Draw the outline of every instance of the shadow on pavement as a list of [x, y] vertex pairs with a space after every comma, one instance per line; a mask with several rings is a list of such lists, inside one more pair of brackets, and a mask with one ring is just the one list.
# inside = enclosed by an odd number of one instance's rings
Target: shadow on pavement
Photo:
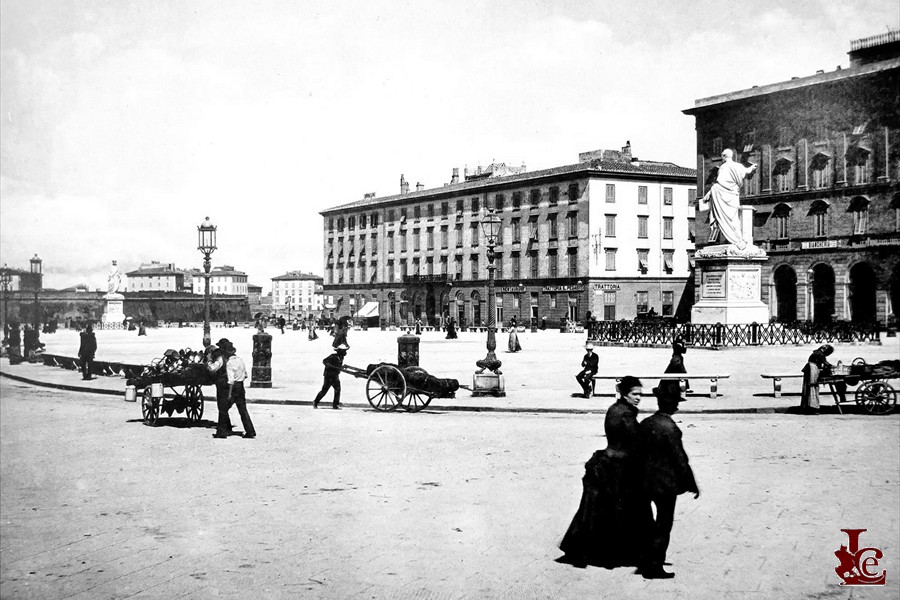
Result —
[[[157, 421], [155, 427], [164, 427], [183, 428], [187, 429], [198, 428], [214, 429], [217, 423], [206, 419], [202, 419], [195, 423], [190, 422], [187, 418], [181, 417], [160, 417]], [[144, 424], [143, 419], [130, 419], [125, 423], [135, 423]]]

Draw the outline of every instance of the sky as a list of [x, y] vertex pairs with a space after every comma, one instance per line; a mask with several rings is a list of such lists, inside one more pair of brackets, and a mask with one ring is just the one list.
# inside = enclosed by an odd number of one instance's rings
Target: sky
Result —
[[696, 167], [694, 120], [681, 112], [700, 98], [848, 66], [849, 41], [900, 27], [900, 8], [895, 0], [744, 2], [605, 0], [306, 1], [302, 0], [0, 0], [0, 262], [25, 270], [34, 253], [43, 258], [44, 287], [61, 288], [82, 284], [103, 290], [112, 259], [126, 272], [154, 259], [184, 269], [201, 266], [196, 229], [208, 215], [219, 230], [213, 265], [232, 264], [268, 293], [272, 277], [294, 270], [323, 274], [321, 210], [360, 199], [369, 191], [381, 197], [399, 193], [400, 175], [433, 189], [449, 182], [452, 170], [500, 162], [535, 170], [576, 163], [578, 152], [631, 145], [635, 156]]

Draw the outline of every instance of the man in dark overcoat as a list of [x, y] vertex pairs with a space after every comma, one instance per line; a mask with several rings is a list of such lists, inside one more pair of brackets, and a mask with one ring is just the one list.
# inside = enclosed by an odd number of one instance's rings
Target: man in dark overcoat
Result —
[[91, 324], [87, 324], [85, 330], [80, 333], [80, 345], [78, 354], [79, 358], [82, 362], [82, 374], [84, 380], [91, 380], [92, 367], [97, 348], [97, 340]]
[[581, 364], [582, 370], [576, 375], [576, 379], [583, 390], [584, 398], [591, 398], [593, 390], [593, 378], [599, 370], [599, 357], [593, 351], [593, 345], [589, 343], [585, 345], [586, 353]]
[[665, 579], [674, 577], [674, 573], [666, 572], [663, 568], [670, 539], [677, 496], [686, 492], [692, 492], [697, 499], [700, 493], [682, 443], [682, 432], [671, 417], [678, 409], [681, 394], [669, 393], [665, 389], [655, 388], [653, 393], [657, 396], [659, 410], [639, 424], [643, 463], [644, 491], [648, 500], [656, 506], [656, 517], [646, 538], [640, 574], [646, 579]]
[[334, 396], [332, 406], [333, 409], [340, 409], [341, 386], [339, 377], [346, 353], [349, 348], [344, 344], [340, 344], [335, 348], [335, 352], [324, 359], [323, 363], [325, 367], [323, 375], [323, 384], [322, 388], [315, 398], [313, 404], [313, 408], [318, 408], [319, 403], [330, 388], [334, 388]]

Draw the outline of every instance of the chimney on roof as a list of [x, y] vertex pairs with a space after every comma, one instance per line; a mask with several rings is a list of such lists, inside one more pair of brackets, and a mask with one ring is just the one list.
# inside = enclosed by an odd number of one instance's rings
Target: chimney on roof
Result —
[[459, 169], [457, 168], [453, 168], [452, 171], [451, 184], [457, 184], [459, 181]]
[[375, 198], [376, 195], [375, 192], [364, 193], [364, 199], [368, 199]]
[[423, 183], [419, 182], [417, 182], [416, 187], [416, 191], [422, 191], [424, 188], [425, 187]]
[[622, 152], [626, 157], [627, 160], [631, 160], [632, 156], [631, 151], [631, 147], [630, 140], [626, 140], [626, 145], [622, 148]]
[[409, 189], [409, 185], [405, 178], [405, 174], [401, 174], [400, 183], [400, 194], [404, 194], [408, 193]]

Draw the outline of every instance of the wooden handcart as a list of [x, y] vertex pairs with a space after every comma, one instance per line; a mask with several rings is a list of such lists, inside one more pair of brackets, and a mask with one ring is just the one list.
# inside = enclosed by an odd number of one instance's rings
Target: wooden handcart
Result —
[[380, 363], [365, 369], [344, 365], [340, 370], [356, 378], [366, 379], [366, 396], [370, 405], [377, 411], [393, 411], [400, 407], [409, 412], [420, 412], [435, 398], [454, 398], [456, 389], [461, 387], [456, 380], [436, 380], [440, 382], [453, 382], [453, 384], [434, 385], [435, 378], [429, 376], [427, 372], [417, 367], [407, 367], [403, 369], [393, 363]]
[[[128, 386], [132, 386], [135, 399], [140, 396], [143, 421], [146, 425], [155, 426], [163, 412], [170, 416], [174, 413], [184, 414], [191, 424], [199, 423], [203, 415], [204, 405], [203, 386], [215, 384], [215, 378], [206, 367], [203, 353], [187, 350], [178, 351], [168, 350], [166, 355], [147, 365], [141, 375], [126, 381]], [[170, 390], [169, 394], [164, 393], [166, 388]], [[126, 388], [126, 399], [128, 399], [128, 388]]]
[[[834, 400], [839, 413], [843, 414], [840, 406], [842, 402], [846, 403], [853, 402], [872, 415], [885, 415], [894, 412], [897, 400], [897, 390], [887, 381], [900, 378], [900, 371], [896, 366], [897, 361], [886, 361], [876, 364], [867, 364], [863, 358], [857, 358], [847, 367], [841, 368], [835, 367], [830, 374], [820, 376], [819, 383], [826, 384]], [[847, 390], [843, 396], [837, 388], [841, 384], [845, 385]], [[846, 397], [850, 395], [849, 388], [858, 386], [852, 396], [852, 400]]]

